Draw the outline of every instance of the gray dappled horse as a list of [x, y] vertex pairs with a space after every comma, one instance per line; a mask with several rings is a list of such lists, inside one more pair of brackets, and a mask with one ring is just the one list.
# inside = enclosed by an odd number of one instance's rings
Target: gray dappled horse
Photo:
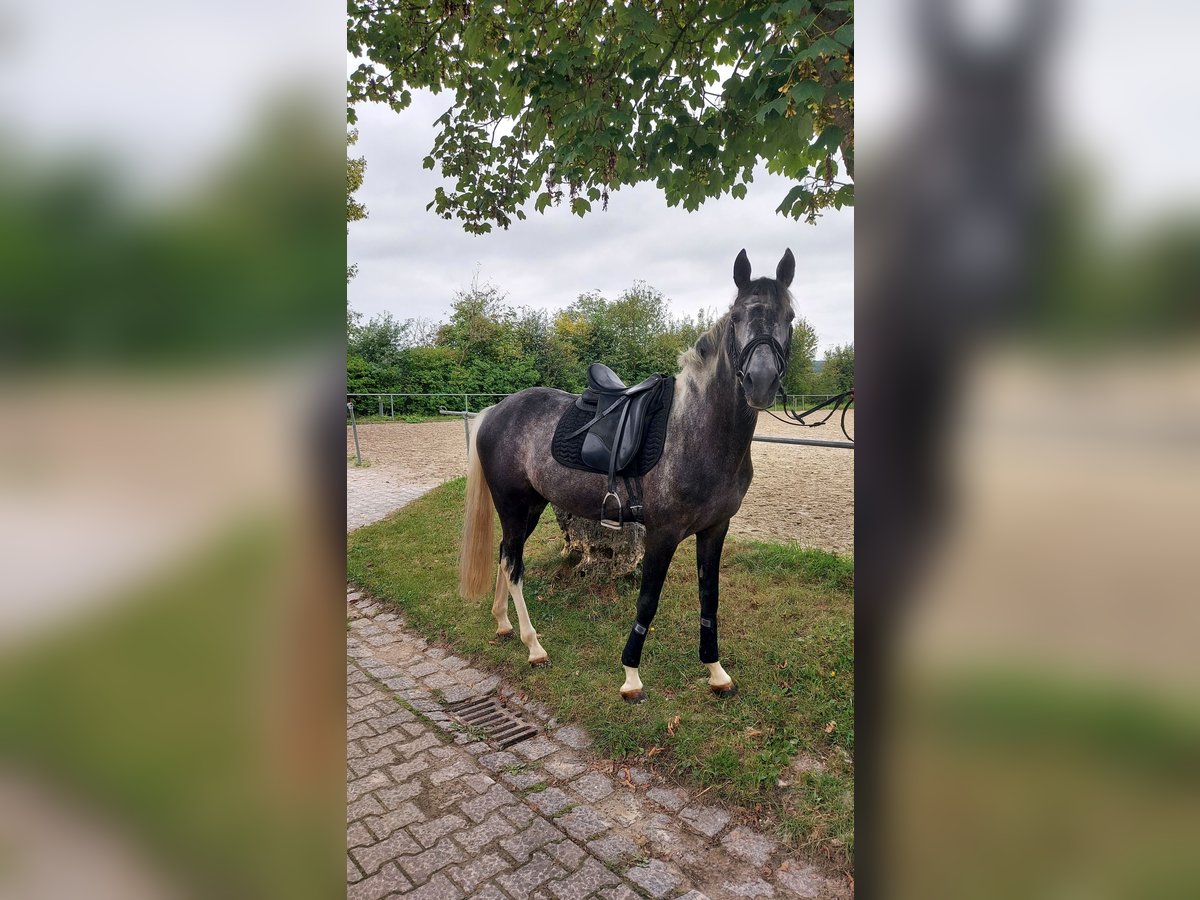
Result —
[[[699, 657], [709, 670], [709, 686], [717, 695], [731, 696], [737, 688], [718, 660], [717, 619], [720, 558], [731, 517], [737, 512], [753, 477], [750, 448], [759, 410], [770, 407], [780, 386], [789, 354], [794, 314], [789, 290], [796, 263], [789, 248], [778, 265], [775, 278], [753, 278], [745, 249], [738, 254], [733, 271], [737, 294], [731, 310], [680, 356], [662, 456], [643, 478], [645, 554], [635, 622], [621, 656], [626, 676], [620, 692], [627, 701], [640, 702], [645, 696], [638, 671], [644, 640], [656, 613], [661, 591], [675, 549], [687, 536], [696, 535], [700, 606]], [[466, 516], [460, 568], [460, 593], [467, 599], [483, 595], [491, 585], [494, 554], [493, 507], [500, 516], [502, 535], [492, 611], [500, 637], [512, 635], [506, 599], [512, 597], [531, 665], [547, 665], [549, 660], [530, 621], [523, 593], [523, 548], [548, 502], [580, 518], [598, 519], [606, 489], [606, 475], [565, 467], [551, 457], [551, 441], [560, 419], [576, 401], [576, 395], [537, 386], [512, 395], [476, 417], [469, 456]]]

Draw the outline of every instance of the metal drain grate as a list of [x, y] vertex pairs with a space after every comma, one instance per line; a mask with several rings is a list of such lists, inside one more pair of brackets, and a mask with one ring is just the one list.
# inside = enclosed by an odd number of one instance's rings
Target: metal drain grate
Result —
[[493, 696], [480, 699], [472, 699], [448, 705], [446, 711], [464, 725], [482, 730], [487, 736], [488, 741], [502, 750], [538, 734], [538, 729], [523, 720], [514, 713], [499, 704]]

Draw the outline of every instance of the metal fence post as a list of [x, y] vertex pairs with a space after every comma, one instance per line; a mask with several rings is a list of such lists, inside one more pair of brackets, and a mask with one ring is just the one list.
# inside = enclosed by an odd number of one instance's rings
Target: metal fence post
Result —
[[383, 398], [381, 394], [378, 399], [378, 413], [381, 419], [384, 417], [384, 407]]
[[468, 417], [469, 407], [469, 395], [464, 393], [463, 419], [466, 444], [468, 458], [469, 458], [470, 446], [469, 415]]
[[391, 418], [395, 419], [394, 400], [394, 394], [389, 394], [390, 412]]
[[357, 465], [361, 467], [362, 463], [356, 426], [356, 420], [353, 402], [348, 400], [347, 405], [350, 415], [352, 427], [352, 431], [354, 440]]

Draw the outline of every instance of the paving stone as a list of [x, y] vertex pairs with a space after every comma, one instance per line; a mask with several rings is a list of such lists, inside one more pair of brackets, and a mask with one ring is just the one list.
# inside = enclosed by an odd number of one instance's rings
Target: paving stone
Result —
[[683, 879], [678, 873], [658, 859], [651, 859], [647, 864], [631, 867], [625, 875], [656, 900], [665, 896], [682, 883]]
[[395, 750], [406, 758], [410, 758], [420, 751], [433, 747], [441, 746], [441, 742], [432, 734], [428, 734], [415, 740], [407, 745], [400, 745], [394, 748]]
[[570, 834], [575, 839], [585, 841], [589, 840], [609, 829], [612, 825], [589, 806], [581, 806], [556, 819], [556, 823]]
[[526, 861], [534, 851], [553, 841], [562, 840], [565, 836], [561, 831], [543, 819], [535, 819], [529, 827], [516, 835], [502, 839], [500, 845], [513, 859], [519, 863]]
[[348, 804], [347, 809], [347, 821], [350, 822], [364, 818], [371, 815], [378, 815], [382, 814], [386, 811], [373, 796], [367, 795], [352, 803]]
[[386, 838], [394, 832], [412, 823], [425, 821], [425, 814], [411, 802], [401, 803], [398, 808], [381, 816], [373, 816], [364, 820], [364, 824], [380, 839]]
[[383, 731], [387, 731], [392, 729], [401, 724], [415, 721], [415, 716], [409, 711], [398, 707], [394, 712], [382, 717], [372, 724], [377, 728], [382, 727]]
[[421, 678], [439, 671], [438, 667], [431, 662], [421, 662], [408, 668], [408, 675], [412, 678]]
[[419, 780], [414, 779], [409, 782], [401, 785], [378, 790], [375, 795], [387, 810], [395, 810], [405, 801], [413, 798], [420, 794], [423, 788]]
[[388, 768], [388, 772], [396, 782], [404, 782], [410, 779], [413, 775], [426, 769], [431, 765], [430, 760], [423, 754], [407, 761], [407, 762], [392, 766]]
[[597, 803], [612, 794], [615, 788], [611, 780], [597, 772], [591, 772], [577, 779], [571, 783], [571, 788], [589, 803]]
[[563, 751], [539, 761], [546, 773], [558, 779], [567, 780], [587, 771], [587, 766], [582, 762], [570, 751]]
[[499, 676], [491, 675], [474, 685], [476, 691], [480, 696], [484, 696], [496, 690], [501, 682]]
[[790, 863], [785, 870], [782, 866], [775, 874], [776, 883], [802, 898], [812, 898], [823, 897], [829, 890], [829, 881], [812, 866]]
[[387, 747], [378, 752], [365, 757], [351, 760], [349, 766], [357, 775], [362, 776], [395, 762], [396, 758], [393, 748]]
[[347, 712], [347, 726], [348, 728], [365, 721], [379, 718], [380, 714], [378, 710], [372, 707], [365, 708]]
[[629, 770], [629, 781], [636, 786], [645, 786], [651, 784], [653, 780], [652, 774], [647, 770], [637, 767], [631, 767]]
[[532, 769], [521, 769], [516, 771], [505, 771], [500, 773], [500, 778], [504, 783], [517, 790], [525, 790], [545, 781], [542, 773]]
[[765, 836], [758, 832], [743, 826], [737, 826], [721, 842], [726, 851], [758, 868], [762, 868], [768, 864], [771, 853], [777, 848], [778, 842]]
[[375, 842], [376, 838], [372, 835], [364, 825], [359, 822], [355, 822], [348, 826], [346, 836], [348, 849], [364, 845]]
[[730, 814], [721, 808], [713, 806], [705, 807], [689, 807], [680, 811], [679, 816], [694, 830], [707, 837], [714, 837], [721, 832], [730, 820]]
[[544, 736], [535, 736], [513, 746], [513, 751], [528, 760], [536, 760], [555, 752], [560, 749], [558, 745]]
[[464, 814], [477, 823], [483, 821], [487, 814], [501, 806], [516, 801], [515, 796], [509, 791], [498, 784], [490, 786], [488, 792], [462, 804], [461, 808]]
[[364, 877], [351, 857], [347, 854], [347, 884], [353, 884], [361, 880]]
[[456, 748], [449, 746], [442, 746], [429, 751], [430, 756], [436, 759], [444, 761], [459, 758], [460, 755]]
[[583, 728], [573, 725], [568, 725], [559, 729], [554, 733], [554, 737], [567, 746], [577, 750], [582, 750], [590, 748], [593, 742], [590, 736]]
[[514, 754], [508, 751], [500, 751], [488, 754], [479, 757], [480, 764], [486, 768], [494, 772], [499, 771], [509, 766], [516, 766], [521, 764], [522, 760]]
[[416, 853], [421, 851], [421, 846], [404, 831], [399, 831], [388, 839], [372, 845], [351, 850], [350, 852], [365, 874], [370, 875], [375, 873], [385, 863], [402, 855]]
[[353, 603], [362, 599], [363, 597], [362, 592], [355, 590], [347, 592], [347, 603]]
[[362, 742], [365, 748], [371, 753], [375, 753], [384, 747], [399, 743], [406, 743], [411, 740], [410, 736], [404, 732], [399, 730], [389, 732], [364, 739]]
[[406, 900], [460, 900], [465, 894], [443, 874], [437, 874], [425, 885], [405, 895]]
[[487, 884], [470, 896], [469, 900], [511, 900], [508, 896], [502, 892], [495, 886], [491, 884]]
[[535, 813], [526, 805], [522, 803], [500, 808], [500, 812], [510, 821], [519, 827], [523, 827], [529, 824], [535, 817]]
[[469, 666], [457, 670], [456, 676], [461, 684], [472, 686], [476, 685], [486, 677], [486, 673]]
[[485, 794], [495, 782], [490, 776], [483, 773], [476, 772], [463, 776], [462, 781], [470, 786], [478, 794]]
[[385, 787], [394, 783], [383, 771], [377, 771], [347, 783], [347, 801], [353, 803], [365, 794], [378, 788]]
[[444, 698], [447, 703], [457, 703], [477, 695], [475, 691], [471, 686], [456, 684], [445, 689], [443, 693]]
[[546, 854], [539, 851], [531, 857], [530, 861], [514, 872], [498, 876], [495, 881], [510, 894], [517, 898], [530, 897], [535, 889], [547, 881], [559, 878], [567, 874], [565, 870]]
[[452, 836], [470, 854], [475, 855], [483, 848], [498, 838], [508, 837], [516, 833], [516, 827], [501, 815], [497, 812], [482, 823], [466, 831]]
[[662, 806], [674, 812], [678, 812], [688, 803], [688, 796], [682, 789], [654, 788], [647, 792], [647, 797]]
[[573, 803], [572, 799], [562, 791], [556, 788], [550, 788], [538, 792], [529, 794], [526, 798], [538, 811], [547, 816], [553, 816]]
[[490, 747], [483, 741], [476, 740], [463, 745], [463, 750], [474, 756], [479, 756], [490, 750]]
[[611, 863], [617, 863], [635, 858], [640, 853], [640, 847], [624, 835], [613, 833], [587, 843], [587, 848], [604, 862]]
[[384, 682], [392, 691], [400, 692], [414, 688], [418, 682], [413, 679], [404, 675], [396, 675], [385, 678]]
[[725, 883], [724, 888], [732, 894], [739, 897], [755, 898], [762, 897], [771, 898], [775, 896], [775, 889], [772, 885], [760, 878], [755, 877], [742, 881]]
[[429, 659], [440, 660], [446, 658], [447, 652], [445, 649], [436, 647], [431, 647], [426, 650], [425, 654]]
[[642, 900], [641, 896], [623, 885], [613, 888], [600, 891], [600, 896], [609, 900]]
[[347, 760], [358, 759], [364, 758], [368, 753], [360, 740], [348, 741], [346, 756]]
[[620, 885], [621, 881], [616, 875], [595, 859], [588, 859], [576, 873], [549, 885], [550, 892], [560, 900], [582, 900], [603, 887]]
[[364, 721], [356, 724], [347, 730], [347, 741], [353, 741], [372, 736], [376, 733], [373, 728]]
[[467, 666], [467, 662], [459, 657], [450, 654], [441, 660], [441, 665], [444, 670], [449, 671], [456, 671], [462, 669]]
[[679, 900], [710, 900], [708, 896], [697, 890], [692, 890], [676, 899]]
[[450, 878], [466, 891], [473, 891], [484, 881], [501, 872], [510, 870], [512, 865], [496, 853], [490, 853], [474, 859], [465, 865], [452, 867], [447, 872]]
[[427, 775], [431, 784], [438, 785], [444, 783], [460, 776], [474, 772], [476, 768], [473, 760], [466, 759], [456, 761], [441, 768], [436, 769]]
[[431, 848], [442, 838], [468, 825], [465, 819], [455, 814], [448, 814], [408, 829], [425, 848]]
[[380, 700], [387, 699], [385, 695], [377, 691], [373, 691], [368, 694], [363, 696], [348, 698], [347, 705], [354, 710], [362, 710]]
[[439, 670], [421, 679], [423, 683], [427, 688], [434, 690], [440, 690], [444, 691], [445, 689], [460, 686], [458, 681], [452, 674]]
[[419, 853], [401, 858], [398, 862], [403, 871], [417, 884], [423, 883], [434, 873], [451, 864], [466, 862], [468, 858], [460, 846], [446, 836], [431, 848]]
[[394, 863], [389, 863], [375, 875], [349, 887], [347, 891], [347, 900], [379, 900], [395, 893], [403, 893], [411, 887], [411, 883], [404, 876]]
[[558, 842], [549, 844], [544, 848], [552, 857], [569, 871], [574, 871], [587, 856], [587, 853], [570, 839]]
[[418, 738], [428, 734], [430, 729], [423, 723], [414, 719], [414, 721], [402, 724], [401, 728], [414, 738]]

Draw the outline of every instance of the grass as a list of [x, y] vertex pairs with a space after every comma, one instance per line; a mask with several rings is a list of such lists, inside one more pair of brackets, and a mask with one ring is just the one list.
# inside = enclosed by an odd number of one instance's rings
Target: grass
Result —
[[[706, 671], [697, 659], [698, 605], [694, 540], [685, 541], [675, 555], [640, 670], [649, 699], [637, 707], [620, 701], [620, 653], [633, 620], [638, 584], [634, 577], [608, 582], [578, 578], [560, 557], [561, 537], [552, 516], [545, 516], [526, 547], [526, 594], [533, 622], [554, 665], [548, 669], [530, 669], [520, 643], [495, 641], [489, 596], [468, 602], [456, 596], [457, 564], [465, 481], [460, 478], [441, 486], [386, 520], [354, 532], [348, 543], [348, 578], [377, 597], [395, 603], [420, 632], [477, 659], [552, 708], [560, 720], [577, 722], [593, 733], [601, 753], [650, 763], [710, 790], [708, 795], [741, 804], [775, 820], [781, 835], [848, 868], [853, 860], [853, 564], [850, 559], [791, 545], [727, 541], [723, 558], [721, 622], [722, 664], [739, 684], [739, 696], [720, 702], [707, 690]], [[783, 788], [776, 784], [798, 752], [818, 758], [823, 766], [818, 772], [787, 772]]]

